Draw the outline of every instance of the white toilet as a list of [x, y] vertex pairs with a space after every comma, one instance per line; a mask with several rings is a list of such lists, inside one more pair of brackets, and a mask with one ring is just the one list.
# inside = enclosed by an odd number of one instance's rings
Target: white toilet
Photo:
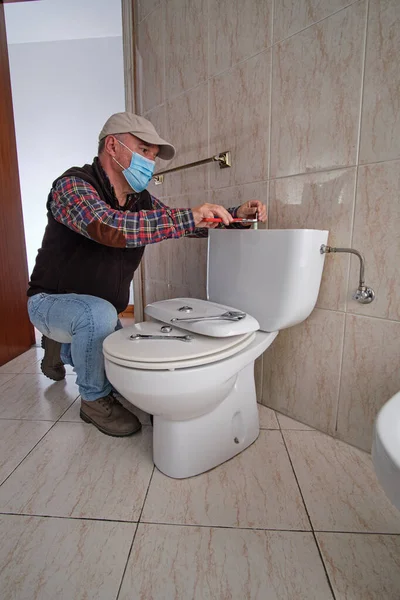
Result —
[[[219, 465], [244, 450], [258, 438], [259, 425], [254, 376], [254, 361], [270, 346], [280, 329], [292, 326], [306, 319], [314, 308], [319, 290], [325, 255], [320, 253], [320, 246], [327, 243], [328, 232], [315, 230], [221, 230], [209, 231], [207, 285], [208, 301], [189, 298], [180, 298], [152, 303], [145, 308], [145, 313], [153, 319], [115, 332], [106, 338], [103, 345], [107, 377], [120, 394], [134, 405], [154, 416], [153, 447], [153, 461], [160, 471], [173, 478], [184, 478], [199, 474]], [[229, 311], [242, 311], [246, 315], [236, 316], [237, 320], [209, 319]]]
[[379, 481], [386, 494], [393, 504], [400, 510], [400, 392], [398, 392], [383, 406], [378, 414], [375, 424], [372, 453], [372, 457], [376, 474]]

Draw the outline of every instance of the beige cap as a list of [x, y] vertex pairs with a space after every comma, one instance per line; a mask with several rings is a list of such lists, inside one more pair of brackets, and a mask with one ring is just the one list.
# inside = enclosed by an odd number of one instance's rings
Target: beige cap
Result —
[[99, 141], [108, 135], [112, 135], [120, 133], [129, 133], [148, 143], [160, 146], [158, 157], [165, 160], [169, 160], [173, 158], [175, 154], [175, 147], [161, 138], [157, 133], [152, 123], [143, 117], [129, 112], [121, 112], [113, 115], [106, 121], [99, 135]]

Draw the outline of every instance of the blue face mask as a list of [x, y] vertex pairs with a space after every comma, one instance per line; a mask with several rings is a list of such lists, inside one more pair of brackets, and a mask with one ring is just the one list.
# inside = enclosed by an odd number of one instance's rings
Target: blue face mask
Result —
[[124, 169], [122, 165], [113, 157], [115, 161], [123, 170], [122, 172], [130, 187], [137, 192], [141, 192], [146, 189], [152, 178], [155, 166], [155, 162], [150, 160], [139, 154], [130, 150], [130, 149], [119, 140], [117, 141], [131, 152], [132, 152], [132, 156], [130, 164], [128, 168]]

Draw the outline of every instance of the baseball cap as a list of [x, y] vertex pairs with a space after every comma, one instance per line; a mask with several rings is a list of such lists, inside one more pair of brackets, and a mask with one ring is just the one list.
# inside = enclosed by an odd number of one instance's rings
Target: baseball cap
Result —
[[99, 135], [99, 141], [108, 135], [112, 135], [120, 133], [129, 133], [148, 143], [160, 146], [158, 157], [165, 160], [169, 160], [173, 158], [175, 154], [175, 150], [174, 146], [163, 139], [158, 135], [152, 123], [143, 117], [129, 112], [120, 112], [112, 115], [105, 123]]

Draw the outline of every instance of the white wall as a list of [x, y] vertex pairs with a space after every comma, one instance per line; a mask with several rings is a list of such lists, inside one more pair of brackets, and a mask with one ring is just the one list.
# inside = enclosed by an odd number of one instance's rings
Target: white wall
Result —
[[104, 122], [111, 114], [125, 110], [122, 35], [121, 0], [49, 0], [26, 2], [5, 5], [8, 46], [21, 190], [29, 273], [31, 273], [46, 224], [46, 201], [52, 182], [69, 167], [91, 162], [97, 153], [97, 139]]
[[124, 98], [122, 38], [93, 38], [93, 39], [9, 45], [9, 54], [21, 189], [29, 272], [31, 273], [47, 220], [45, 205], [52, 182], [69, 167], [90, 162], [97, 153], [97, 139], [104, 122], [112, 113], [124, 110]]

